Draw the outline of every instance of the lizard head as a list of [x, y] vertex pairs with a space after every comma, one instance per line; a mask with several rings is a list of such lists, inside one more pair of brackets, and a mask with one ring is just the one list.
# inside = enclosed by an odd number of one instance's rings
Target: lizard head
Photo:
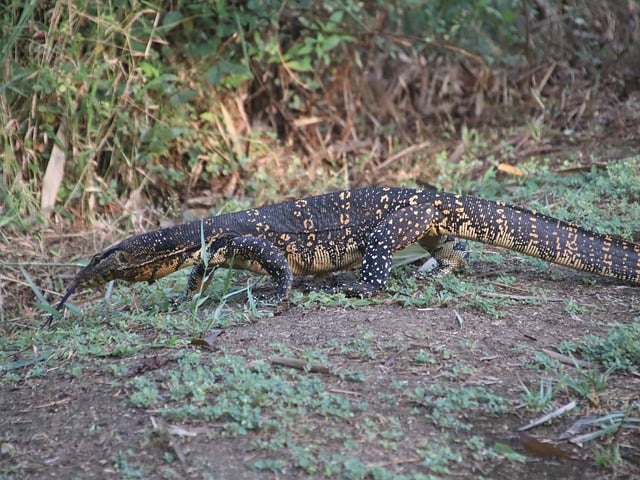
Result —
[[126, 278], [130, 277], [129, 270], [133, 268], [132, 264], [129, 259], [129, 254], [117, 244], [104, 250], [104, 251], [93, 256], [88, 265], [82, 268], [74, 277], [72, 284], [77, 286], [81, 285], [86, 286], [98, 286], [118, 278]]
[[[132, 262], [131, 255], [120, 243], [105, 250], [95, 255], [87, 265], [77, 272], [67, 290], [56, 307], [56, 310], [61, 311], [69, 298], [79, 287], [84, 286], [88, 287], [101, 285], [115, 279], [121, 279], [139, 281], [150, 280], [154, 280], [153, 271], [149, 269], [140, 268], [136, 262]], [[53, 320], [53, 315], [45, 322], [45, 326], [49, 325]]]
[[[194, 234], [189, 228], [193, 224], [185, 224], [185, 226], [175, 227], [171, 230], [163, 229], [141, 234], [124, 240], [119, 243], [108, 248], [94, 256], [87, 265], [78, 271], [56, 308], [60, 312], [69, 298], [79, 287], [87, 287], [98, 286], [117, 279], [132, 282], [148, 281], [152, 282], [182, 268], [189, 267], [201, 262], [201, 255], [202, 247], [198, 241], [193, 240]], [[45, 324], [50, 324], [54, 315]]]

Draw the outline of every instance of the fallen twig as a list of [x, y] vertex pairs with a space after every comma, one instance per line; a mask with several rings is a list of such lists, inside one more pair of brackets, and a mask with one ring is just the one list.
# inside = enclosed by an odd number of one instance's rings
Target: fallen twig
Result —
[[588, 368], [592, 367], [590, 362], [576, 359], [573, 357], [551, 350], [543, 348], [542, 352], [551, 358], [560, 361], [561, 363], [576, 367]]
[[329, 368], [323, 365], [317, 364], [313, 364], [306, 361], [293, 358], [285, 357], [271, 357], [271, 363], [275, 364], [289, 367], [313, 373], [330, 373]]
[[532, 428], [544, 423], [569, 411], [576, 407], [577, 404], [576, 401], [572, 401], [567, 404], [548, 414], [538, 418], [531, 421], [525, 425], [518, 428], [518, 431], [521, 432]]

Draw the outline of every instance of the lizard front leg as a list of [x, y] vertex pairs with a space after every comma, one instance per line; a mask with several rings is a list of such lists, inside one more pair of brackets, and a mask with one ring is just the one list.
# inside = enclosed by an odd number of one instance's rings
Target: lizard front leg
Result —
[[[291, 269], [283, 253], [270, 241], [261, 237], [243, 236], [236, 237], [226, 237], [215, 240], [208, 248], [209, 264], [200, 263], [194, 266], [189, 277], [186, 291], [175, 303], [179, 303], [191, 297], [197, 292], [208, 286], [209, 281], [204, 278], [206, 270], [212, 271], [223, 263], [233, 269], [233, 258], [243, 258], [243, 263], [256, 262], [265, 272], [271, 276], [276, 285], [276, 297], [278, 301], [286, 299], [290, 293], [293, 276]], [[205, 285], [201, 284], [205, 281]]]

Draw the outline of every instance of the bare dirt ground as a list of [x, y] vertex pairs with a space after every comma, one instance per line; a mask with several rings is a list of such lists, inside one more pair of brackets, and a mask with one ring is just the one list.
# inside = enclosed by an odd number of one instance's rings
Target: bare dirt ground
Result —
[[[356, 402], [365, 402], [367, 407], [336, 427], [331, 418], [310, 414], [299, 419], [304, 428], [290, 430], [296, 444], [321, 444], [323, 454], [339, 454], [346, 444], [326, 433], [336, 428], [362, 448], [355, 456], [367, 466], [382, 466], [395, 475], [432, 475], [436, 478], [638, 478], [640, 474], [640, 435], [629, 431], [620, 434], [621, 453], [625, 461], [615, 471], [597, 469], [594, 460], [595, 441], [581, 448], [564, 442], [557, 443], [571, 458], [560, 458], [528, 451], [516, 429], [540, 414], [511, 406], [503, 413], [487, 414], [466, 407], [450, 414], [472, 424], [471, 431], [445, 430], [428, 419], [429, 405], [418, 405], [403, 393], [436, 383], [455, 389], [464, 386], [484, 387], [511, 400], [521, 397], [524, 384], [534, 389], [548, 373], [531, 368], [536, 354], [544, 349], [554, 350], [562, 341], [577, 341], [589, 333], [605, 336], [610, 325], [627, 323], [640, 314], [638, 290], [601, 279], [592, 284], [583, 282], [584, 274], [553, 266], [554, 279], [532, 268], [521, 270], [518, 262], [509, 262], [504, 269], [517, 275], [519, 287], [529, 290], [539, 286], [547, 295], [538, 303], [512, 301], [503, 306], [500, 319], [469, 309], [436, 308], [422, 309], [398, 306], [391, 298], [384, 304], [354, 308], [334, 307], [295, 307], [277, 316], [229, 327], [215, 342], [213, 355], [236, 354], [252, 362], [278, 355], [283, 344], [296, 353], [311, 349], [326, 354], [330, 373], [300, 373], [304, 376], [319, 376], [326, 388]], [[3, 387], [0, 393], [0, 435], [2, 439], [0, 466], [3, 478], [300, 478], [332, 476], [319, 472], [312, 474], [287, 459], [287, 444], [270, 452], [255, 447], [255, 441], [269, 438], [269, 430], [258, 429], [243, 435], [228, 435], [220, 423], [194, 420], [171, 424], [183, 434], [158, 433], [159, 412], [132, 406], [126, 381], [113, 376], [112, 366], [125, 367], [132, 375], [155, 370], [161, 383], [163, 370], [175, 368], [175, 349], [149, 349], [141, 354], [84, 361], [82, 376], [75, 377], [51, 367], [40, 377], [27, 378]], [[501, 458], [467, 457], [448, 463], [449, 472], [436, 472], [420, 465], [423, 460], [415, 448], [428, 442], [459, 447], [472, 435], [483, 437], [488, 445], [505, 444], [527, 457], [524, 463]], [[555, 444], [558, 435], [582, 415], [602, 411], [624, 398], [635, 399], [640, 391], [640, 377], [624, 374], [615, 378], [603, 397], [594, 398], [592, 405], [581, 399], [578, 409], [527, 433], [537, 439]], [[362, 337], [365, 330], [374, 359], [339, 347]], [[286, 458], [276, 473], [252, 468], [256, 460], [272, 456]], [[393, 448], [382, 447], [380, 435], [387, 427], [400, 435]], [[472, 271], [461, 275], [469, 283], [493, 272], [477, 264]], [[429, 364], [416, 362], [417, 350], [435, 355], [437, 362]], [[569, 299], [585, 309], [578, 315], [568, 314], [564, 307]], [[364, 374], [364, 381], [354, 382], [339, 374], [344, 371]], [[570, 392], [557, 393], [558, 405], [576, 396]], [[166, 451], [179, 452], [180, 461], [166, 462]], [[367, 419], [377, 423], [375, 435], [368, 435]], [[126, 464], [115, 459], [116, 452], [126, 452]], [[152, 342], [155, 332], [149, 328], [144, 333]]]

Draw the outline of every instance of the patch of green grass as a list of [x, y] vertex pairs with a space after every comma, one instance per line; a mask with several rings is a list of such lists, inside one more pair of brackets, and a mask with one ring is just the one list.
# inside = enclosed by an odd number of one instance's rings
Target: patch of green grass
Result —
[[[163, 415], [174, 422], [197, 418], [222, 422], [228, 433], [243, 434], [250, 430], [274, 428], [278, 430], [290, 426], [300, 417], [312, 412], [317, 415], [343, 419], [351, 418], [359, 407], [345, 397], [326, 391], [320, 378], [276, 368], [260, 360], [249, 365], [244, 358], [228, 355], [212, 355], [208, 358], [200, 353], [184, 351], [179, 361], [179, 367], [168, 372], [156, 399], [150, 407], [158, 408]], [[146, 399], [151, 397], [143, 392], [150, 383], [137, 379], [142, 384], [132, 383], [133, 395], [141, 395]]]
[[544, 411], [549, 405], [553, 398], [555, 392], [553, 382], [547, 379], [541, 378], [537, 389], [531, 389], [521, 382], [523, 392], [522, 396], [523, 402], [522, 406], [525, 406], [530, 409], [537, 412]]
[[131, 458], [135, 456], [134, 452], [130, 449], [125, 451], [118, 451], [113, 454], [112, 459], [113, 465], [119, 473], [121, 479], [133, 479], [148, 478], [149, 467], [143, 467], [130, 461]]
[[440, 305], [440, 301], [438, 297], [437, 290], [435, 283], [429, 279], [422, 279], [416, 278], [413, 272], [414, 268], [407, 267], [394, 272], [390, 280], [387, 285], [386, 291], [392, 296], [396, 302], [404, 307], [422, 308], [435, 307]]
[[587, 335], [576, 343], [565, 342], [560, 345], [559, 350], [568, 354], [580, 354], [581, 358], [601, 365], [610, 372], [620, 372], [636, 370], [640, 367], [640, 319], [635, 319], [632, 323], [615, 325], [610, 328], [605, 339], [594, 335]]
[[441, 372], [440, 376], [444, 379], [455, 381], [464, 381], [464, 379], [468, 378], [478, 369], [464, 362], [455, 362], [447, 369]]
[[[11, 359], [18, 355], [23, 359], [18, 364], [23, 367], [14, 374], [26, 377], [45, 376], [52, 365], [74, 377], [81, 376], [83, 367], [82, 361], [88, 357], [100, 358], [127, 357], [148, 347], [138, 334], [122, 328], [113, 328], [100, 322], [93, 324], [89, 314], [81, 324], [65, 321], [57, 324], [50, 330], [25, 331], [24, 335], [15, 336], [11, 338], [0, 337], [0, 363], [11, 369]], [[11, 377], [4, 376], [3, 381]]]
[[596, 464], [599, 468], [612, 471], [622, 464], [623, 462], [618, 443], [614, 442], [604, 447], [599, 448], [595, 451], [594, 458]]
[[143, 377], [137, 377], [130, 381], [130, 385], [133, 389], [133, 393], [131, 394], [130, 399], [134, 406], [141, 408], [150, 408], [158, 403], [159, 391], [154, 381], [147, 377], [141, 376]]
[[451, 442], [444, 442], [434, 445], [430, 442], [421, 442], [415, 450], [422, 458], [420, 464], [435, 474], [443, 475], [450, 474], [451, 463], [460, 463], [463, 459], [462, 455], [459, 450], [455, 449], [451, 446]]
[[526, 456], [520, 454], [514, 451], [507, 445], [498, 443], [491, 446], [486, 444], [486, 440], [484, 437], [477, 435], [473, 435], [464, 441], [465, 445], [471, 453], [474, 460], [479, 461], [485, 461], [495, 459], [503, 458], [522, 463], [526, 463]]
[[[365, 478], [395, 479], [430, 478], [416, 471], [405, 476], [396, 472], [393, 461], [367, 463], [361, 459], [363, 443], [375, 443], [385, 458], [393, 457], [403, 446], [404, 430], [403, 421], [392, 416], [368, 415], [368, 404], [358, 404], [343, 396], [327, 391], [321, 377], [273, 366], [263, 361], [250, 362], [238, 356], [217, 354], [207, 355], [199, 352], [181, 351], [177, 367], [162, 373], [162, 383], [155, 380], [159, 372], [146, 373], [128, 382], [131, 402], [138, 407], [156, 410], [169, 422], [214, 421], [222, 426], [227, 435], [242, 435], [252, 431], [260, 432], [250, 441], [257, 456], [252, 468], [279, 473], [293, 468], [305, 475], [352, 479]], [[462, 452], [442, 442], [431, 440], [415, 447], [420, 467], [435, 473], [449, 472], [452, 466], [461, 462]], [[477, 392], [466, 392], [457, 397], [460, 408], [489, 410], [490, 396]], [[322, 355], [312, 350], [303, 353], [308, 360], [321, 360]], [[265, 357], [259, 352], [252, 352], [255, 357]], [[326, 446], [340, 445], [339, 451]]]
[[565, 303], [564, 309], [566, 313], [570, 315], [574, 315], [578, 316], [583, 315], [589, 311], [586, 305], [580, 304], [573, 299], [568, 299]]
[[558, 388], [577, 393], [583, 398], [589, 401], [590, 404], [597, 406], [600, 404], [600, 396], [605, 393], [608, 385], [611, 379], [611, 371], [602, 372], [596, 368], [582, 368], [576, 365], [577, 374], [558, 372]]
[[509, 405], [509, 400], [490, 391], [484, 387], [468, 386], [457, 387], [447, 386], [440, 383], [422, 387], [418, 387], [409, 393], [409, 399], [417, 404], [419, 408], [423, 408], [427, 411], [426, 416], [437, 426], [441, 428], [459, 430], [470, 430], [472, 426], [467, 419], [475, 416], [479, 413], [492, 414], [504, 412]]
[[371, 329], [358, 325], [357, 328], [358, 332], [358, 336], [347, 341], [337, 340], [332, 340], [329, 342], [329, 346], [337, 349], [339, 354], [354, 358], [360, 358], [374, 360], [378, 358], [378, 353], [374, 347], [375, 334]]
[[[540, 407], [547, 403], [552, 396], [554, 391], [574, 392], [594, 405], [599, 405], [601, 395], [606, 391], [615, 369], [608, 369], [602, 372], [596, 365], [585, 368], [576, 363], [572, 369], [563, 369], [558, 361], [549, 357], [542, 352], [536, 352], [534, 361], [536, 368], [546, 370], [552, 373], [555, 378], [556, 388], [552, 389], [541, 382], [538, 392], [533, 392], [523, 385], [525, 390], [524, 399], [526, 404], [531, 407]], [[569, 343], [564, 343], [562, 350], [571, 355], [575, 353], [575, 349], [570, 350]]]
[[560, 362], [557, 360], [550, 357], [543, 352], [537, 350], [534, 355], [533, 364], [534, 368], [541, 370], [546, 370], [550, 371], [555, 372], [559, 371], [560, 367]]
[[382, 296], [375, 296], [368, 298], [348, 297], [341, 293], [333, 293], [325, 292], [320, 289], [305, 293], [295, 290], [292, 291], [290, 299], [293, 304], [300, 307], [308, 309], [314, 308], [319, 306], [330, 307], [347, 307], [360, 308], [366, 306], [384, 304], [389, 299]]
[[288, 462], [283, 459], [279, 458], [263, 458], [253, 462], [252, 468], [256, 470], [261, 471], [269, 471], [273, 473], [279, 473], [285, 469], [288, 465]]
[[[338, 478], [358, 480], [364, 478], [386, 480], [432, 479], [436, 477], [413, 470], [411, 473], [403, 474], [396, 471], [393, 467], [394, 461], [386, 462], [382, 458], [393, 458], [395, 454], [385, 449], [380, 449], [381, 461], [366, 462], [359, 458], [362, 454], [362, 442], [351, 440], [340, 444], [339, 451], [334, 451], [314, 442], [306, 442], [303, 446], [296, 443], [287, 446], [286, 455], [290, 457], [290, 461], [285, 461], [281, 458], [274, 458], [272, 454], [266, 458], [262, 458], [254, 462], [253, 467], [258, 470], [267, 470], [277, 473], [284, 473], [284, 469], [292, 464], [307, 475], [312, 477], [318, 475], [324, 478]], [[431, 439], [418, 443], [414, 449], [415, 457], [412, 462], [436, 474], [445, 474], [450, 472], [452, 466], [462, 461], [462, 453], [445, 440]], [[366, 426], [373, 429], [369, 432], [372, 437], [383, 434], [389, 427], [377, 424], [375, 420], [365, 419]], [[401, 438], [402, 432], [398, 431]]]
[[433, 365], [437, 364], [436, 357], [422, 349], [414, 354], [413, 358], [414, 362], [429, 365]]
[[451, 273], [439, 278], [433, 278], [426, 274], [422, 278], [414, 276], [415, 267], [402, 267], [395, 272], [388, 284], [387, 290], [397, 303], [406, 307], [423, 308], [434, 307], [463, 309], [468, 308], [477, 310], [494, 318], [502, 318], [504, 314], [504, 306], [514, 303], [508, 297], [492, 296], [485, 293], [494, 291], [493, 282], [483, 280], [479, 281], [471, 280], [466, 272]]

